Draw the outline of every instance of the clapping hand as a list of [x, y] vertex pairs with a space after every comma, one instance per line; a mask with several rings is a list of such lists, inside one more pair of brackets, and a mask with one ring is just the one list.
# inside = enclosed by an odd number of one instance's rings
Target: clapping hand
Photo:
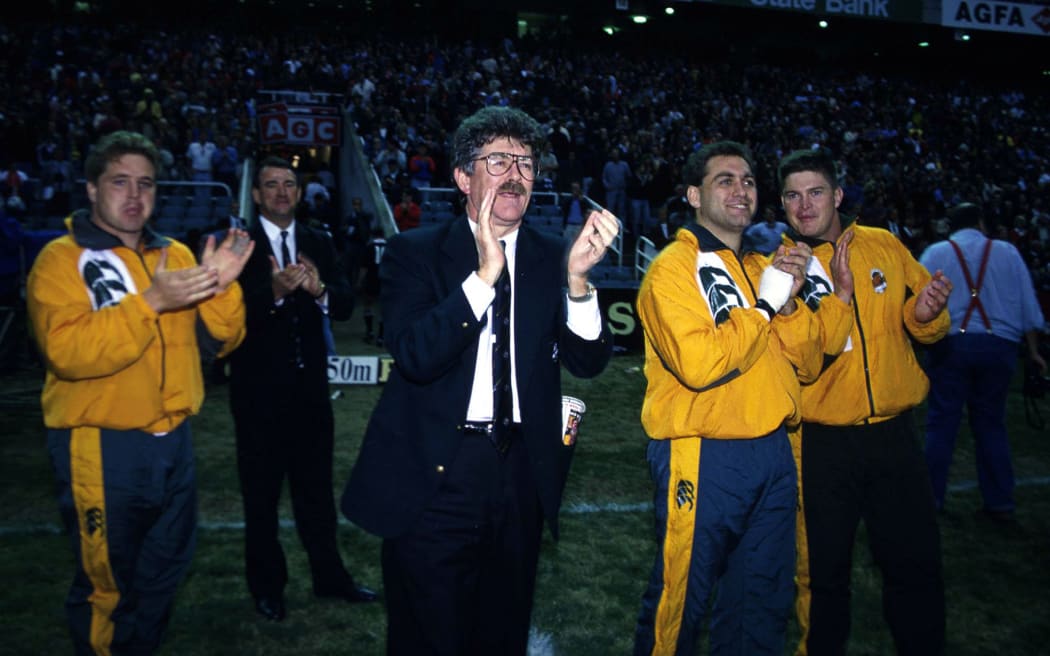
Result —
[[305, 266], [301, 263], [293, 263], [281, 270], [275, 257], [270, 255], [272, 279], [272, 287], [275, 300], [279, 300], [291, 294], [303, 284], [307, 277], [307, 271]]
[[590, 270], [602, 260], [608, 248], [619, 232], [619, 221], [615, 215], [603, 208], [602, 210], [591, 210], [578, 236], [568, 252], [568, 278], [570, 295], [581, 295], [585, 292], [587, 276]]
[[219, 274], [215, 269], [202, 265], [185, 269], [167, 270], [168, 249], [163, 248], [151, 281], [151, 286], [143, 292], [142, 297], [156, 312], [160, 313], [180, 309], [211, 297], [219, 290]]
[[315, 298], [320, 297], [324, 290], [324, 285], [320, 278], [319, 270], [314, 262], [307, 256], [300, 252], [297, 256], [300, 265], [304, 268], [306, 275], [305, 279], [301, 283], [302, 289]]
[[496, 237], [492, 222], [492, 209], [495, 202], [496, 194], [496, 189], [487, 189], [478, 210], [478, 228], [475, 236], [478, 252], [478, 276], [488, 284], [493, 287], [498, 280], [506, 263], [506, 257], [499, 241]]
[[[800, 242], [789, 248], [785, 245], [780, 245], [774, 254], [771, 262], [772, 266], [779, 270], [790, 274], [793, 278], [789, 299], [794, 297], [800, 291], [806, 280], [806, 274], [812, 254], [811, 246]], [[779, 313], [785, 315], [791, 315], [796, 310], [796, 303], [789, 301], [780, 308]]]
[[919, 292], [915, 305], [915, 319], [920, 323], [927, 323], [935, 318], [945, 307], [952, 289], [952, 285], [950, 281], [941, 270], [937, 270], [928, 284]]
[[249, 238], [247, 231], [231, 228], [227, 233], [221, 244], [216, 248], [214, 235], [209, 235], [207, 239], [201, 260], [201, 265], [215, 270], [218, 274], [219, 291], [225, 290], [240, 274], [254, 250], [255, 242]]

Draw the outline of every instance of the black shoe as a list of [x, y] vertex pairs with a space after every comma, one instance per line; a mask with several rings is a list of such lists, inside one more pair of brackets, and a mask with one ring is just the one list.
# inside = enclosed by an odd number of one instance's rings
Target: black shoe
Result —
[[374, 591], [366, 587], [352, 582], [343, 587], [332, 589], [315, 590], [315, 596], [322, 598], [328, 598], [341, 599], [351, 603], [362, 603], [373, 602], [378, 599], [378, 594]]
[[992, 510], [985, 508], [980, 508], [974, 515], [979, 519], [985, 519], [1000, 525], [1009, 526], [1017, 525], [1017, 521], [1012, 510], [1002, 511]]
[[255, 608], [257, 613], [269, 621], [278, 622], [282, 621], [286, 615], [286, 608], [283, 598], [279, 596], [261, 596], [255, 598]]

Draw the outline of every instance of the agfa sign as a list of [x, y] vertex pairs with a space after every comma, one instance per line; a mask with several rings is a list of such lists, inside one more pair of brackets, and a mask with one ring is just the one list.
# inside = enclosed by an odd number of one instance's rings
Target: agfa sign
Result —
[[942, 0], [942, 24], [951, 27], [989, 30], [1037, 35], [1050, 35], [1050, 7], [1012, 2], [972, 0]]

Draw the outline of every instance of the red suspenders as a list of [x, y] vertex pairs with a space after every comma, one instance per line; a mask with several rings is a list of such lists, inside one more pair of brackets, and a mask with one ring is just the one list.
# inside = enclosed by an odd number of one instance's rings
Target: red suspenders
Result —
[[991, 324], [988, 319], [979, 296], [986, 270], [992, 244], [991, 238], [986, 241], [980, 264], [977, 280], [975, 284], [959, 247], [952, 239], [947, 240], [954, 249], [961, 266], [967, 285], [970, 290], [971, 298], [960, 328], [960, 333], [965, 333], [969, 321], [974, 309], [976, 308], [988, 333], [992, 332]]

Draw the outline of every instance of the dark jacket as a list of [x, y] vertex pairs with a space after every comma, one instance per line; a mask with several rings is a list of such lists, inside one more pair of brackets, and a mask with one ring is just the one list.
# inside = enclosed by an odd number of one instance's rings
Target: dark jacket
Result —
[[[322, 323], [324, 314], [313, 297], [301, 289], [288, 296], [280, 306], [275, 304], [272, 288], [272, 267], [269, 257], [274, 254], [261, 224], [257, 220], [248, 231], [257, 245], [238, 280], [243, 290], [247, 314], [247, 337], [241, 346], [231, 357], [231, 400], [236, 410], [242, 404], [262, 403], [285, 397], [284, 390], [290, 384], [307, 387], [308, 392], [328, 396], [327, 355]], [[329, 235], [324, 231], [309, 227], [297, 220], [295, 224], [295, 240], [297, 252], [308, 257], [315, 263], [328, 294], [328, 314], [332, 320], [348, 320], [353, 308], [353, 293]]]
[[[478, 265], [476, 242], [465, 217], [399, 234], [389, 241], [381, 266], [382, 300], [388, 347], [396, 363], [370, 420], [362, 447], [342, 499], [342, 512], [355, 524], [382, 537], [394, 537], [407, 531], [419, 516], [457, 454], [472, 387], [479, 333], [486, 319], [477, 320], [460, 285]], [[597, 340], [587, 341], [573, 334], [565, 325], [563, 246], [560, 239], [523, 226], [518, 235], [515, 274], [515, 349], [522, 436], [528, 450], [539, 497], [553, 534], [557, 536], [557, 514], [574, 447], [562, 444], [560, 364], [577, 377], [592, 377], [601, 372], [611, 356], [613, 342], [606, 326]]]

